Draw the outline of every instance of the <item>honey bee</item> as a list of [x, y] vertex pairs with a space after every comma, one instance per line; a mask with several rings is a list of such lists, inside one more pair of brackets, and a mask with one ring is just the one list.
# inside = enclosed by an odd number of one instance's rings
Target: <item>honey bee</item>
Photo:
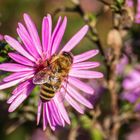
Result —
[[36, 73], [34, 77], [33, 78], [33, 83], [37, 85], [40, 85], [40, 95], [39, 95], [42, 102], [47, 102], [51, 100], [55, 95], [55, 93], [61, 89], [62, 83], [68, 76], [68, 73], [70, 69], [73, 62], [73, 57], [71, 53], [69, 52], [62, 52], [62, 53], [57, 55], [53, 55], [50, 61], [47, 62], [47, 66], [43, 69]]

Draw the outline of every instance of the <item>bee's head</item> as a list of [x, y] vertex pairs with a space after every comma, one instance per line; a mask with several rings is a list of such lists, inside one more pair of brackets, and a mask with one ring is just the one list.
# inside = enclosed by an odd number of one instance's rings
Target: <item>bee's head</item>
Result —
[[62, 55], [70, 60], [71, 64], [73, 61], [73, 54], [70, 52], [64, 52], [66, 51], [62, 52]]
[[63, 52], [60, 54], [59, 61], [59, 62], [61, 66], [61, 68], [65, 69], [69, 69], [70, 65], [71, 66], [73, 62], [73, 57], [72, 53], [68, 52]]

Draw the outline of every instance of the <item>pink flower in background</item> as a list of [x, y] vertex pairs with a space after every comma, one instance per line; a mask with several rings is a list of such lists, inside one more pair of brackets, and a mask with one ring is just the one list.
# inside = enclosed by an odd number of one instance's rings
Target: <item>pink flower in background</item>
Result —
[[125, 139], [128, 140], [139, 140], [140, 136], [140, 126], [139, 122], [135, 122], [135, 124], [131, 125], [132, 126], [128, 129], [130, 129], [128, 133], [126, 134]]
[[[134, 22], [138, 24], [140, 23], [140, 0], [137, 0], [136, 14], [134, 18]], [[132, 0], [126, 0], [125, 2], [128, 7], [133, 8], [134, 8], [134, 1]]]
[[1, 42], [4, 38], [4, 37], [1, 33], [0, 35], [0, 40]]
[[35, 130], [34, 131], [32, 135], [31, 140], [50, 140], [54, 138], [49, 138], [54, 136], [52, 136], [48, 137], [46, 134], [46, 132], [44, 132], [40, 129], [39, 128]]
[[126, 0], [125, 2], [128, 7], [133, 7], [134, 5], [134, 4], [133, 0]]
[[120, 60], [116, 67], [116, 74], [120, 75], [121, 77], [123, 75], [125, 71], [125, 67], [126, 67], [128, 63], [128, 59], [126, 55], [123, 54], [122, 58], [120, 58]]
[[135, 22], [139, 24], [140, 22], [140, 0], [137, 0], [137, 9], [135, 18]]
[[[26, 26], [19, 22], [17, 30], [18, 34], [22, 41], [22, 44], [13, 38], [7, 35], [3, 38], [10, 44], [12, 48], [16, 50], [16, 53], [13, 52], [9, 53], [9, 57], [16, 61], [13, 63], [8, 63], [0, 64], [0, 70], [11, 72], [13, 73], [6, 77], [5, 77], [0, 84], [0, 90], [14, 86], [18, 84], [12, 93], [12, 95], [7, 102], [10, 106], [9, 108], [9, 112], [13, 112], [31, 93], [35, 86], [38, 86], [32, 81], [38, 72], [45, 69], [48, 61], [55, 55], [63, 54], [65, 52], [70, 52], [80, 41], [84, 37], [88, 30], [88, 26], [86, 25], [79, 30], [63, 47], [58, 54], [58, 49], [65, 31], [68, 18], [64, 17], [63, 22], [60, 16], [52, 33], [52, 20], [50, 15], [43, 18], [42, 25], [42, 42], [40, 41], [38, 33], [34, 23], [31, 19], [29, 15], [24, 14], [24, 19]], [[88, 94], [93, 94], [94, 90], [88, 85], [81, 81], [79, 78], [89, 79], [94, 78], [99, 78], [103, 77], [103, 74], [89, 69], [99, 66], [99, 63], [96, 62], [86, 61], [94, 56], [98, 53], [98, 50], [91, 50], [84, 53], [74, 56], [72, 56], [73, 60], [71, 67], [68, 73], [68, 81], [64, 80], [61, 84], [61, 88], [56, 92], [54, 97], [49, 101], [44, 102], [39, 98], [37, 117], [37, 124], [39, 124], [41, 116], [43, 117], [43, 127], [44, 131], [49, 123], [52, 130], [54, 130], [58, 126], [65, 126], [65, 123], [71, 124], [69, 118], [63, 103], [59, 101], [59, 96], [62, 95], [61, 92], [66, 92], [65, 97], [66, 101], [76, 110], [83, 115], [84, 109], [80, 106], [83, 105], [89, 108], [93, 107], [91, 103], [80, 94], [79, 95], [78, 89]]]
[[98, 104], [102, 98], [103, 96], [106, 92], [106, 88], [101, 84], [100, 83], [100, 79], [99, 81], [95, 80], [92, 80], [92, 79], [88, 81], [88, 84], [94, 88], [95, 90], [94, 95], [86, 95], [86, 96], [93, 105], [93, 106], [97, 106], [95, 105]]

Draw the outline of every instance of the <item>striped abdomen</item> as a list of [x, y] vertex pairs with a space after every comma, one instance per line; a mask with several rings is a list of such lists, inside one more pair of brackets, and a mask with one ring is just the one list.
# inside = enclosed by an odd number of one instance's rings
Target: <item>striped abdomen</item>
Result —
[[46, 83], [42, 85], [41, 86], [40, 95], [40, 99], [44, 102], [50, 101], [54, 96], [55, 95], [55, 91], [53, 86], [47, 83]]
[[46, 84], [41, 85], [40, 95], [40, 99], [44, 102], [48, 102], [49, 101], [54, 97], [57, 90], [59, 89], [59, 85], [53, 85], [48, 83], [44, 83]]

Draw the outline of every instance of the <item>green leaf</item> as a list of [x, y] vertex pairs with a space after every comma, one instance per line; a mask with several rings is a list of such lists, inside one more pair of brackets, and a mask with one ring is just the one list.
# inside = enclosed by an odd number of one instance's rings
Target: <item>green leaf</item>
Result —
[[80, 119], [81, 124], [84, 129], [90, 129], [91, 127], [91, 120], [86, 116], [81, 116]]
[[117, 1], [120, 5], [124, 4], [124, 0], [117, 0]]
[[92, 139], [95, 140], [103, 140], [103, 138], [102, 133], [98, 130], [100, 129], [94, 128], [91, 133]]

